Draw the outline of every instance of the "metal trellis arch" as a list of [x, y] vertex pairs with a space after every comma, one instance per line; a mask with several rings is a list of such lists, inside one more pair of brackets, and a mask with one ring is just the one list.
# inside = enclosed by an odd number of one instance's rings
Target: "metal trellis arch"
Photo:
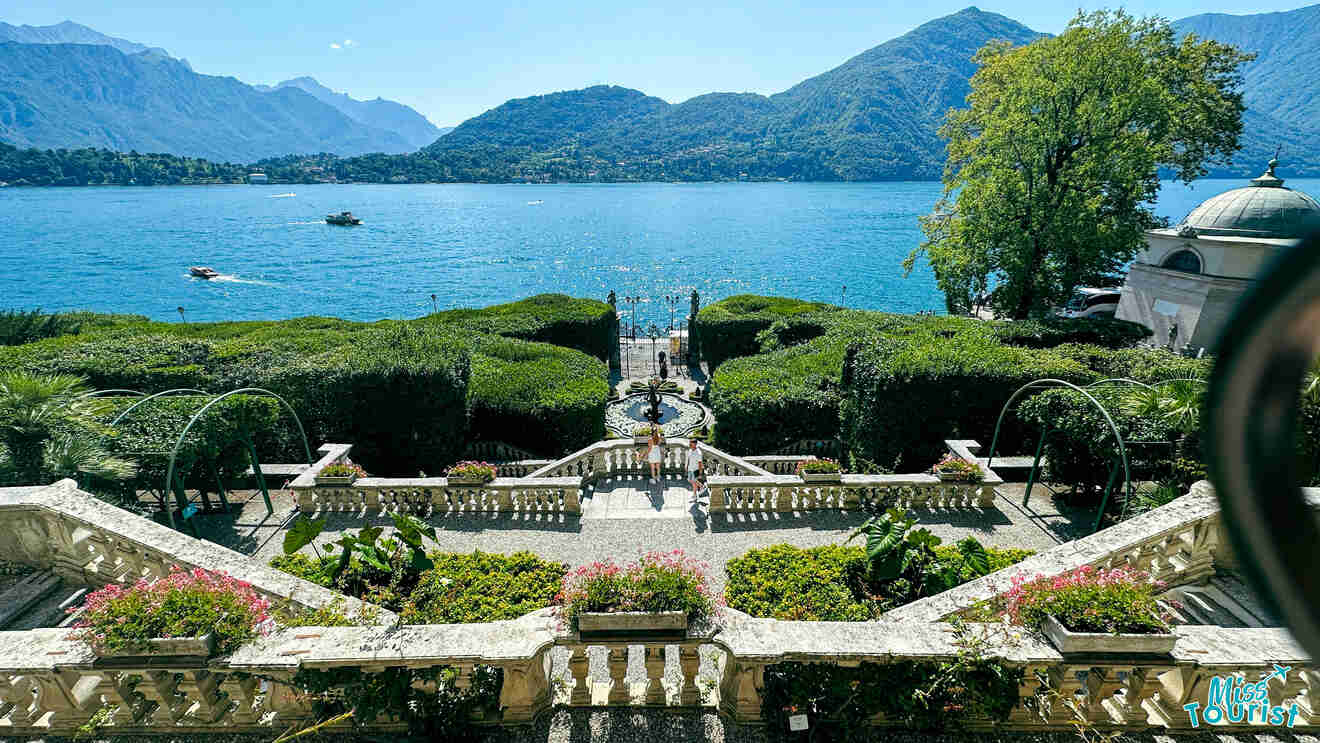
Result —
[[[1063, 380], [1046, 378], [1032, 381], [1017, 389], [1003, 407], [996, 423], [991, 445], [986, 462], [986, 470], [990, 469], [1003, 420], [1012, 404], [1025, 392], [1033, 388], [1054, 387], [1065, 387], [1080, 393], [1096, 407], [1105, 419], [1118, 444], [1120, 459], [1124, 476], [1124, 489], [1130, 496], [1132, 487], [1127, 449], [1125, 442], [1118, 428], [1106, 408], [1084, 388]], [[1091, 532], [1097, 531], [1109, 499], [1117, 472], [1116, 466], [1111, 471], [1103, 498]], [[1023, 505], [1025, 505], [1035, 478], [1044, 442], [1052, 429], [1047, 428], [1042, 434], [1037, 447]], [[1118, 380], [1103, 380], [1097, 384]], [[1139, 385], [1135, 380], [1127, 380]]]
[[[165, 478], [165, 492], [169, 492], [174, 479], [175, 464], [184, 439], [193, 426], [216, 404], [229, 397], [242, 394], [274, 397], [292, 417], [296, 425], [303, 444], [307, 461], [309, 465], [314, 463], [305, 431], [298, 416], [290, 404], [276, 393], [260, 388], [241, 388], [218, 395], [209, 401], [193, 415], [179, 435], [171, 452]], [[252, 442], [246, 441], [252, 459], [254, 474], [266, 500], [268, 512], [273, 510]], [[167, 508], [171, 526], [174, 526], [173, 511]]]

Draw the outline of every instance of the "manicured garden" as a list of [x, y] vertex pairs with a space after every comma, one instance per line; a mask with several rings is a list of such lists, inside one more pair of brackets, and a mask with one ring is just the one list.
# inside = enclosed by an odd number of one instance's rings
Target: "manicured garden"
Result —
[[[134, 316], [70, 315], [54, 321], [26, 314], [9, 316], [0, 328], [14, 345], [0, 346], [0, 367], [17, 372], [76, 374], [97, 389], [126, 388], [150, 393], [181, 387], [220, 392], [241, 387], [261, 387], [279, 393], [297, 410], [313, 442], [351, 441], [356, 456], [374, 473], [415, 476], [419, 470], [435, 470], [457, 460], [470, 441], [500, 440], [546, 456], [565, 453], [603, 437], [603, 408], [610, 393], [605, 362], [616, 331], [615, 313], [606, 303], [544, 294], [506, 305], [433, 314], [415, 320], [362, 323], [313, 317], [271, 322], [161, 323]], [[281, 457], [302, 453], [285, 447]]]

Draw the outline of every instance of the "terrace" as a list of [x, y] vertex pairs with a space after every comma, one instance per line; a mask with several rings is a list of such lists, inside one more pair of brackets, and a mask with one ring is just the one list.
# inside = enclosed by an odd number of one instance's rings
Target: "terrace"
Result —
[[[305, 682], [309, 672], [350, 668], [362, 675], [443, 673], [425, 689], [464, 692], [481, 686], [491, 668], [499, 679], [492, 697], [461, 724], [478, 726], [493, 738], [527, 739], [566, 729], [584, 739], [610, 739], [598, 726], [638, 729], [622, 713], [646, 710], [652, 725], [720, 727], [724, 735], [754, 739], [783, 732], [780, 712], [767, 705], [768, 677], [819, 663], [869, 672], [956, 661], [972, 641], [980, 655], [1004, 664], [1017, 680], [1010, 711], [1001, 722], [970, 715], [966, 728], [1029, 733], [1069, 730], [1078, 720], [1099, 730], [1169, 732], [1191, 729], [1183, 704], [1205, 699], [1210, 676], [1261, 677], [1279, 662], [1295, 672], [1269, 687], [1271, 704], [1297, 704], [1299, 726], [1320, 726], [1320, 672], [1239, 583], [1222, 536], [1218, 505], [1207, 482], [1161, 508], [1073, 541], [1089, 525], [1043, 509], [1043, 497], [1020, 506], [1020, 488], [987, 471], [980, 484], [948, 482], [931, 475], [842, 475], [836, 483], [808, 483], [794, 473], [800, 456], [735, 457], [701, 444], [713, 468], [709, 498], [693, 502], [680, 473], [683, 441], [669, 441], [662, 485], [650, 486], [632, 441], [602, 441], [554, 462], [507, 462], [487, 484], [456, 484], [445, 478], [359, 478], [351, 483], [317, 483], [318, 472], [351, 456], [350, 445], [324, 445], [312, 467], [288, 467], [297, 477], [275, 497], [275, 515], [252, 510], [212, 523], [210, 535], [242, 552], [190, 537], [96, 500], [66, 481], [45, 487], [0, 489], [0, 552], [77, 590], [162, 575], [173, 565], [225, 570], [272, 600], [303, 608], [358, 605], [355, 600], [267, 566], [299, 515], [325, 517], [329, 538], [388, 522], [391, 513], [411, 513], [437, 529], [427, 546], [453, 552], [528, 550], [549, 560], [579, 564], [599, 558], [629, 559], [646, 550], [680, 547], [720, 568], [750, 548], [783, 541], [802, 546], [841, 543], [874, 504], [898, 504], [947, 541], [971, 534], [990, 545], [1032, 547], [1038, 552], [1017, 565], [885, 612], [877, 621], [817, 622], [756, 618], [729, 608], [679, 634], [592, 638], [564, 626], [549, 608], [513, 619], [473, 624], [407, 625], [385, 610], [372, 626], [290, 627], [246, 643], [233, 653], [211, 657], [101, 658], [65, 628], [41, 627], [0, 632], [0, 727], [15, 735], [69, 734], [90, 721], [115, 733], [276, 733], [327, 722]], [[1083, 566], [1141, 569], [1181, 603], [1172, 651], [1064, 652], [1044, 637], [994, 624], [956, 621], [967, 608], [1004, 591], [1014, 575], [1060, 576]], [[389, 713], [360, 724], [382, 732], [406, 727]], [[901, 715], [870, 711], [867, 724], [903, 727]], [[353, 722], [341, 719], [322, 731], [351, 731]], [[948, 447], [970, 458], [969, 442], [953, 442]]]

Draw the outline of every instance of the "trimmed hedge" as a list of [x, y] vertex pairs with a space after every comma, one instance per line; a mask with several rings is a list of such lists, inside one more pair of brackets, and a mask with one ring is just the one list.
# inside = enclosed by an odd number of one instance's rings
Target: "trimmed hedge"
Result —
[[[811, 323], [804, 315], [827, 313], [838, 308], [828, 304], [787, 298], [752, 295], [737, 295], [703, 307], [696, 318], [695, 333], [702, 358], [707, 361], [710, 369], [714, 369], [727, 359], [756, 353], [761, 348], [756, 336], [778, 321], [795, 319], [800, 323]], [[824, 324], [818, 321], [823, 330]]]
[[614, 352], [618, 336], [618, 320], [615, 309], [605, 302], [575, 298], [562, 294], [542, 294], [518, 301], [479, 309], [464, 309], [445, 311], [431, 317], [436, 321], [470, 329], [475, 331], [524, 340], [541, 342], [575, 349], [607, 361]]
[[459, 459], [470, 432], [481, 438], [510, 441], [547, 455], [565, 454], [603, 436], [603, 407], [609, 391], [606, 365], [579, 351], [476, 331], [477, 326], [506, 332], [513, 336], [551, 337], [607, 354], [613, 343], [613, 313], [605, 303], [544, 294], [513, 304], [425, 317], [417, 320], [364, 323], [317, 317], [268, 322], [162, 323], [115, 317], [105, 323], [84, 317], [81, 334], [62, 336], [20, 346], [0, 348], [0, 367], [40, 372], [62, 372], [83, 375], [97, 388], [125, 388], [153, 392], [182, 387], [219, 391], [251, 386], [267, 388], [287, 398], [298, 412], [313, 442], [337, 441], [354, 443], [354, 456], [376, 474], [412, 476], [423, 470], [436, 471]]
[[[879, 615], [880, 603], [861, 594], [866, 572], [865, 551], [861, 546], [829, 545], [807, 548], [780, 544], [751, 550], [727, 563], [725, 596], [728, 606], [755, 617], [805, 621], [866, 621]], [[1013, 565], [1034, 554], [1032, 550], [991, 548], [987, 550], [991, 572]], [[939, 563], [958, 567], [961, 581], [970, 580], [975, 574], [964, 570], [962, 555], [955, 545], [941, 545], [934, 549]]]
[[470, 420], [469, 436], [473, 440], [503, 441], [541, 455], [552, 456], [589, 445], [605, 437], [604, 414], [610, 391], [606, 363], [579, 352], [545, 343], [531, 343], [484, 335], [469, 342], [473, 355], [472, 374], [467, 397]]
[[[898, 472], [919, 471], [931, 466], [944, 451], [943, 440], [973, 438], [988, 443], [1003, 405], [1017, 388], [1039, 378], [1054, 378], [1081, 384], [1097, 379], [1097, 374], [1076, 361], [1051, 351], [1001, 345], [982, 321], [934, 316], [922, 323], [852, 344], [842, 372], [844, 391], [840, 412], [843, 443], [854, 463], [866, 462]], [[1021, 446], [1027, 430], [1018, 417], [1008, 417], [1000, 434], [1000, 452], [1015, 451]]]
[[1152, 331], [1144, 326], [1130, 321], [1102, 318], [1071, 318], [1049, 317], [1041, 319], [994, 323], [994, 332], [997, 338], [1006, 344], [1031, 348], [1051, 348], [1067, 343], [1089, 344], [1111, 349], [1129, 348], [1152, 336]]
[[506, 555], [476, 551], [471, 554], [430, 553], [436, 566], [422, 573], [417, 586], [405, 602], [401, 614], [404, 622], [410, 624], [445, 624], [495, 621], [515, 618], [550, 605], [559, 590], [566, 567], [562, 564], [546, 561], [527, 551]]

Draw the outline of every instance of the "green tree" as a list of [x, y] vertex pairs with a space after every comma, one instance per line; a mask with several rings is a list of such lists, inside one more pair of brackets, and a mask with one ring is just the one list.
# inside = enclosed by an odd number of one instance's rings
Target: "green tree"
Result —
[[1109, 281], [1142, 245], [1143, 231], [1160, 224], [1149, 208], [1159, 190], [1158, 170], [1168, 169], [1185, 182], [1206, 173], [1207, 162], [1226, 160], [1237, 148], [1242, 126], [1241, 65], [1252, 58], [1233, 47], [1190, 35], [1180, 41], [1164, 18], [1139, 19], [1117, 10], [1077, 15], [1062, 34], [1018, 47], [995, 42], [978, 51], [967, 108], [950, 110], [940, 134], [948, 140], [943, 197], [922, 224], [926, 239], [904, 262], [909, 272], [919, 254], [927, 255], [951, 312], [970, 312], [977, 295], [993, 285], [992, 304], [999, 313], [1016, 318], [1037, 314], [1064, 300], [1076, 286]]

